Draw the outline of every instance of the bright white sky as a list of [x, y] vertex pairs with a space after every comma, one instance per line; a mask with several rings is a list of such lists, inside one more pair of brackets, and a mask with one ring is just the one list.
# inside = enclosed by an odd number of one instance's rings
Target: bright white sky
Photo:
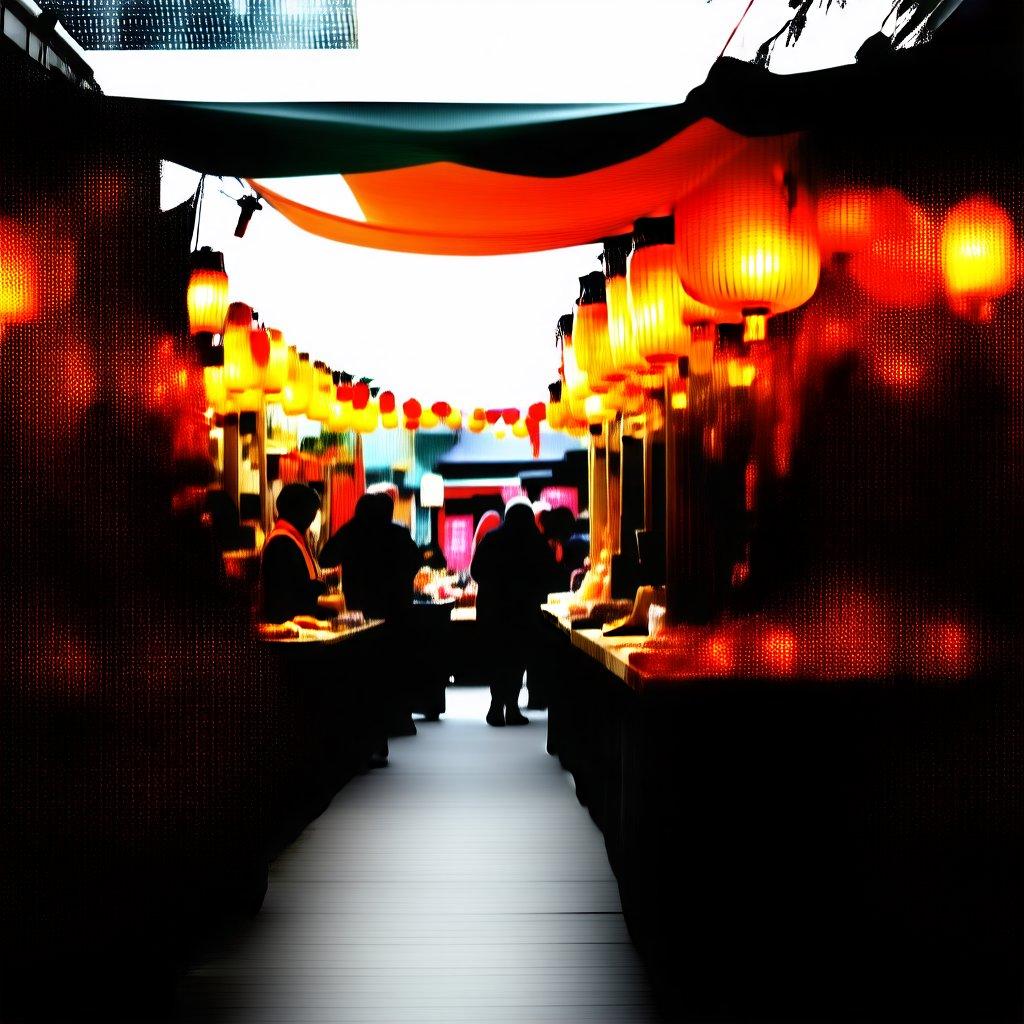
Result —
[[[208, 100], [348, 100], [459, 102], [677, 102], [701, 82], [740, 18], [747, 12], [726, 53], [746, 60], [792, 13], [784, 0], [734, 0], [356, 0], [360, 43], [358, 51], [87, 53], [101, 87], [109, 94]], [[546, 396], [546, 384], [555, 378], [554, 327], [558, 315], [571, 309], [579, 276], [596, 268], [597, 246], [505, 257], [429, 257], [357, 249], [306, 235], [268, 208], [254, 216], [244, 240], [233, 239], [240, 184], [209, 179], [199, 241], [224, 251], [234, 298], [254, 305], [268, 325], [281, 327], [291, 341], [334, 366], [370, 376], [401, 394], [469, 406], [525, 405]], [[784, 73], [851, 62], [862, 40], [881, 28], [893, 0], [851, 0], [846, 7], [814, 12], [799, 47], [777, 49], [771, 70]], [[362, 216], [340, 177], [267, 184], [304, 202], [350, 216]], [[169, 165], [165, 170], [165, 207], [194, 192], [197, 176]]]

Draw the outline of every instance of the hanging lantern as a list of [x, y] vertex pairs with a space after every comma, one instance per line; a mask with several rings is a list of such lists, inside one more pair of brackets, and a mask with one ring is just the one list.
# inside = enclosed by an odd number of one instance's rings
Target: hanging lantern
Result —
[[602, 258], [604, 268], [611, 366], [615, 376], [606, 379], [621, 379], [646, 368], [646, 362], [640, 353], [634, 333], [627, 278], [628, 257], [633, 245], [633, 235], [624, 235], [605, 240]]
[[325, 424], [330, 416], [332, 403], [336, 398], [336, 392], [330, 370], [323, 361], [316, 361], [312, 367], [312, 386], [306, 415], [311, 419]]
[[753, 384], [756, 374], [756, 365], [748, 358], [740, 358], [730, 357], [727, 362], [727, 380], [730, 388], [749, 388]]
[[328, 428], [332, 433], [344, 433], [352, 428], [353, 417], [351, 397], [352, 387], [341, 372], [335, 372], [332, 376], [332, 381], [334, 392], [329, 405]]
[[0, 216], [0, 324], [22, 322], [30, 320], [37, 316], [40, 308], [40, 292], [38, 259], [31, 241], [14, 220]]
[[280, 403], [285, 414], [290, 416], [304, 413], [308, 404], [308, 392], [304, 390], [301, 365], [301, 357], [294, 346], [288, 346], [288, 366], [287, 377], [280, 396]]
[[862, 251], [870, 245], [874, 231], [874, 193], [867, 189], [840, 189], [825, 192], [819, 199], [817, 205], [817, 221], [820, 249], [823, 258], [844, 259]]
[[452, 408], [450, 404], [446, 402], [441, 401], [433, 403], [431, 407], [432, 412], [437, 416], [439, 420], [444, 420], [452, 413]]
[[[225, 383], [229, 394], [239, 394], [245, 392], [263, 391], [270, 357], [270, 342], [266, 331], [256, 323], [256, 314], [245, 303], [231, 303], [224, 326], [223, 345]], [[247, 400], [248, 408], [241, 411], [252, 411], [253, 400], [250, 396]]]
[[207, 406], [216, 414], [222, 415], [226, 412], [227, 398], [227, 391], [224, 381], [224, 371], [222, 366], [205, 366], [203, 372]]
[[403, 403], [403, 413], [407, 419], [419, 420], [422, 414], [422, 408], [420, 402], [415, 399], [410, 399]]
[[190, 278], [187, 290], [187, 307], [191, 334], [221, 334], [225, 329], [225, 322], [228, 311], [228, 278], [225, 269], [223, 253], [214, 251], [206, 246], [192, 253]]
[[436, 413], [431, 409], [424, 409], [420, 418], [420, 424], [423, 429], [434, 429], [439, 425], [440, 420]]
[[279, 330], [271, 328], [266, 330], [269, 343], [269, 356], [264, 378], [264, 391], [270, 396], [278, 396], [283, 389], [288, 378], [289, 358], [289, 350], [283, 333]]
[[453, 408], [445, 419], [445, 425], [450, 429], [454, 431], [460, 430], [462, 426], [463, 418], [461, 410]]
[[529, 435], [529, 431], [526, 422], [519, 418], [512, 426], [512, 432], [513, 436], [519, 439], [526, 439]]
[[490, 425], [497, 425], [502, 418], [502, 414], [503, 410], [497, 409], [488, 409], [485, 414], [486, 422]]
[[677, 266], [684, 289], [698, 301], [744, 317], [744, 338], [750, 342], [765, 338], [767, 317], [801, 306], [815, 293], [820, 271], [820, 256], [813, 207], [784, 143], [770, 141], [753, 147], [701, 188], [680, 200], [675, 213], [675, 235]]
[[637, 350], [646, 365], [663, 366], [689, 354], [690, 333], [682, 318], [684, 294], [676, 266], [673, 217], [639, 218], [634, 225], [634, 248], [629, 258], [627, 274], [631, 315]]
[[542, 402], [537, 402], [530, 405], [527, 418], [532, 420], [541, 421], [546, 420], [546, 403]]
[[399, 416], [397, 412], [392, 411], [387, 413], [381, 413], [381, 426], [385, 429], [390, 430], [397, 429], [399, 422]]
[[362, 434], [370, 433], [377, 429], [379, 422], [379, 408], [376, 402], [371, 399], [360, 409], [354, 411], [354, 424], [356, 431]]
[[588, 377], [579, 366], [573, 341], [574, 318], [573, 314], [566, 314], [559, 318], [556, 330], [556, 336], [562, 352], [562, 374], [565, 385], [565, 391], [562, 395], [573, 415], [579, 419], [584, 417], [583, 405], [584, 400], [591, 392]]
[[502, 420], [506, 425], [511, 426], [520, 420], [520, 410], [517, 408], [511, 407], [502, 410], [501, 417]]
[[917, 308], [929, 303], [938, 286], [939, 253], [934, 226], [924, 210], [895, 189], [885, 189], [875, 194], [873, 205], [873, 235], [869, 245], [850, 260], [850, 272], [859, 285], [879, 303], [900, 308]]
[[241, 392], [236, 392], [231, 394], [231, 399], [233, 410], [242, 413], [246, 412], [255, 413], [259, 411], [263, 405], [264, 397], [262, 389], [258, 388], [252, 388]]
[[362, 411], [369, 407], [371, 396], [369, 386], [365, 381], [361, 381], [352, 385], [352, 406], [354, 411]]
[[480, 434], [486, 429], [487, 425], [486, 420], [471, 419], [468, 425], [470, 432], [474, 434]]
[[392, 391], [383, 391], [379, 397], [379, 407], [382, 415], [386, 415], [394, 413], [396, 408], [396, 400]]
[[414, 432], [420, 429], [420, 421], [418, 417], [412, 418], [406, 416], [404, 425], [405, 429]]
[[612, 378], [622, 379], [612, 368], [604, 274], [598, 270], [580, 278], [580, 292], [573, 326], [572, 343], [579, 369], [586, 374], [590, 390], [594, 392], [606, 391]]
[[942, 266], [946, 290], [952, 308], [957, 314], [979, 322], [991, 321], [994, 300], [1008, 292], [1014, 283], [1016, 241], [1012, 221], [1001, 207], [985, 196], [974, 196], [956, 205], [947, 213], [942, 226], [941, 244]]

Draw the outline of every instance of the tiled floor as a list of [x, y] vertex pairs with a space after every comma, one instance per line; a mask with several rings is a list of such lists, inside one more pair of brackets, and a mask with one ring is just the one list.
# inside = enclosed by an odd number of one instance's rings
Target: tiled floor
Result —
[[449, 689], [449, 711], [439, 723], [418, 722], [419, 735], [391, 741], [391, 766], [354, 779], [273, 867], [265, 908], [246, 928], [224, 939], [186, 978], [179, 993], [183, 1020], [286, 1024], [368, 1022], [557, 1022], [624, 1024], [657, 1020], [641, 965], [628, 937], [600, 834], [575, 799], [569, 778], [545, 751], [546, 715], [531, 711], [529, 727], [494, 729], [483, 724], [488, 699], [483, 689]]

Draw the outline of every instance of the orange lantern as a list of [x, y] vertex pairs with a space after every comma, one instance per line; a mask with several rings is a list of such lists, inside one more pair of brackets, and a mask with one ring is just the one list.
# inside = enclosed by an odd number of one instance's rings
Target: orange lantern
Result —
[[596, 271], [580, 278], [580, 292], [573, 326], [572, 343], [579, 368], [587, 377], [590, 390], [596, 392], [606, 391], [612, 379], [621, 379], [623, 374], [616, 374], [612, 367], [604, 273]]
[[639, 350], [634, 333], [627, 278], [627, 264], [633, 241], [631, 234], [605, 240], [602, 258], [604, 267], [610, 353], [613, 373], [604, 379], [611, 381], [624, 379], [627, 375], [641, 371], [646, 368], [646, 363]]
[[862, 251], [871, 244], [874, 221], [874, 193], [867, 189], [840, 189], [826, 192], [819, 198], [817, 206], [817, 225], [822, 256], [844, 258]]
[[280, 399], [282, 408], [286, 415], [299, 415], [304, 413], [308, 406], [309, 398], [308, 375], [304, 367], [308, 367], [308, 354], [299, 354], [294, 346], [288, 346], [288, 369], [287, 378], [281, 392]]
[[283, 334], [280, 330], [269, 328], [266, 332], [269, 345], [269, 356], [264, 378], [264, 391], [270, 396], [278, 396], [284, 387], [288, 378], [289, 358], [289, 351], [287, 343]]
[[956, 205], [947, 214], [942, 225], [941, 244], [942, 266], [947, 294], [954, 312], [979, 322], [987, 322], [992, 318], [992, 301], [1009, 291], [1014, 281], [1016, 242], [1013, 224], [1005, 211], [988, 197], [976, 195]]
[[820, 271], [820, 257], [813, 206], [799, 179], [785, 142], [772, 141], [758, 144], [750, 143], [747, 151], [703, 187], [680, 200], [675, 213], [675, 239], [678, 271], [685, 290], [702, 303], [744, 317], [744, 338], [751, 342], [765, 337], [767, 317], [801, 306], [815, 293]]
[[187, 305], [191, 334], [221, 334], [225, 328], [225, 321], [228, 311], [228, 277], [225, 271], [223, 254], [205, 246], [192, 254], [190, 277], [187, 292]]
[[574, 318], [573, 314], [566, 314], [559, 318], [556, 334], [562, 353], [562, 377], [566, 386], [563, 397], [575, 418], [583, 418], [583, 402], [586, 396], [591, 394], [588, 377], [579, 366], [573, 341]]
[[450, 429], [454, 431], [460, 430], [463, 422], [463, 418], [461, 410], [453, 408], [445, 419], [445, 425]]
[[923, 209], [910, 201], [897, 189], [884, 189], [875, 194], [872, 207], [872, 238], [870, 244], [851, 259], [850, 270], [857, 283], [875, 300], [885, 305], [904, 308], [918, 308], [930, 301], [938, 285], [938, 248], [933, 224]]
[[216, 414], [221, 415], [225, 413], [227, 405], [227, 391], [224, 381], [224, 371], [222, 366], [205, 366], [203, 372], [207, 406]]
[[682, 319], [683, 290], [675, 264], [673, 217], [639, 218], [634, 227], [634, 247], [628, 262], [629, 297], [634, 334], [638, 352], [647, 366], [661, 366], [688, 355], [690, 333]]
[[512, 432], [513, 436], [519, 439], [523, 439], [527, 437], [529, 432], [528, 429], [527, 424], [524, 420], [520, 419], [512, 423]]

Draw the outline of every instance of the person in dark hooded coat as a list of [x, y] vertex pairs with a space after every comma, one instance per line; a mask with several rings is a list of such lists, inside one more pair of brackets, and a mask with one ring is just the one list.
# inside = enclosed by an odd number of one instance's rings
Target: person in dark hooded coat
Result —
[[488, 723], [493, 726], [526, 724], [528, 720], [519, 711], [518, 700], [522, 680], [540, 622], [540, 606], [547, 595], [554, 565], [554, 556], [536, 525], [533, 510], [527, 503], [509, 505], [502, 525], [482, 538], [472, 561], [471, 574], [478, 587], [477, 618], [485, 643], [495, 656]]
[[328, 591], [320, 577], [319, 566], [308, 545], [306, 533], [320, 509], [320, 498], [316, 491], [304, 484], [294, 483], [282, 488], [276, 503], [278, 518], [263, 548], [261, 564], [261, 618], [268, 622], [284, 622], [300, 614], [320, 616], [318, 597]]

